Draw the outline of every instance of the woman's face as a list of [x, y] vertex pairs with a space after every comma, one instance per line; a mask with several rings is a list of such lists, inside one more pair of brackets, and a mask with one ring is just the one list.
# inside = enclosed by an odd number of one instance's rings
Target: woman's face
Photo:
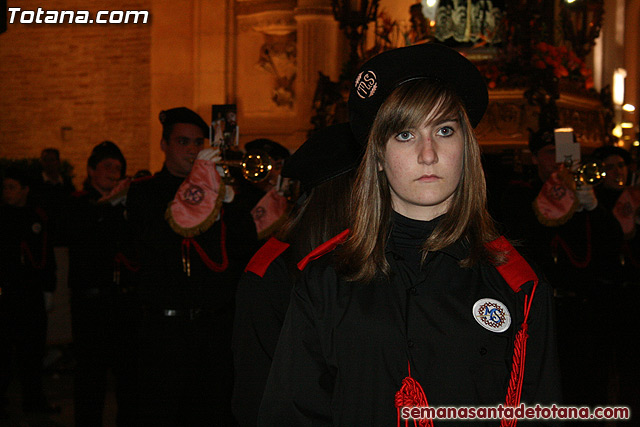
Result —
[[453, 195], [458, 185], [462, 173], [464, 152], [464, 137], [462, 125], [456, 116], [436, 121], [425, 121], [418, 129], [406, 129], [394, 135], [387, 141], [383, 164], [379, 165], [379, 169], [384, 171], [389, 183], [393, 209], [404, 216], [418, 220], [430, 220], [447, 212]]

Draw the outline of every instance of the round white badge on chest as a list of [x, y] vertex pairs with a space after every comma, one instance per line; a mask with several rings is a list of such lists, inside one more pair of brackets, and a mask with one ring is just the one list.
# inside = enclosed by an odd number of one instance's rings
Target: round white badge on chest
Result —
[[490, 331], [498, 333], [506, 331], [509, 327], [511, 323], [511, 316], [506, 306], [499, 301], [488, 298], [478, 300], [474, 305], [472, 312], [475, 319], [481, 326]]

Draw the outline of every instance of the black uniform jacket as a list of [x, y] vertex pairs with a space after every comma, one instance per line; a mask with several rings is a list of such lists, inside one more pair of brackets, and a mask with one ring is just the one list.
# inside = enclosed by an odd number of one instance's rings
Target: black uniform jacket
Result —
[[256, 426], [258, 412], [278, 339], [287, 310], [293, 285], [293, 278], [287, 266], [292, 262], [288, 258], [288, 244], [271, 237], [252, 258], [240, 279], [236, 296], [236, 309], [233, 330], [234, 384], [232, 407], [234, 415], [240, 426]]
[[[521, 291], [516, 294], [492, 265], [478, 264], [472, 268], [461, 268], [457, 263], [468, 255], [464, 244], [460, 241], [438, 252], [430, 252], [421, 269], [419, 247], [438, 221], [424, 222], [411, 220], [395, 214], [392, 232], [386, 251], [386, 257], [391, 267], [391, 277], [380, 276], [370, 283], [348, 283], [336, 273], [332, 254], [326, 255], [308, 265], [294, 288], [289, 309], [279, 340], [260, 410], [258, 425], [275, 426], [335, 425], [340, 426], [393, 426], [398, 422], [394, 398], [408, 372], [409, 362], [412, 377], [422, 385], [430, 406], [494, 406], [504, 404], [512, 363], [514, 338], [523, 320], [524, 298], [531, 291], [532, 283], [523, 284]], [[558, 402], [559, 396], [557, 358], [553, 331], [552, 300], [549, 286], [542, 281], [537, 287], [530, 315], [522, 402], [529, 404]], [[509, 329], [500, 333], [486, 329], [477, 322], [472, 313], [474, 304], [485, 297], [499, 301], [508, 309], [512, 320]], [[489, 425], [498, 425], [500, 420], [494, 420]]]
[[[140, 291], [143, 301], [152, 313], [168, 309], [175, 310], [203, 309], [214, 312], [227, 311], [232, 307], [237, 282], [244, 266], [255, 251], [257, 238], [254, 225], [249, 213], [236, 210], [234, 204], [224, 204], [221, 220], [217, 221], [206, 231], [192, 239], [213, 263], [222, 264], [222, 251], [226, 250], [229, 262], [228, 266], [223, 272], [215, 272], [207, 266], [193, 244], [185, 246], [183, 237], [173, 231], [165, 219], [165, 212], [184, 179], [173, 175], [165, 168], [152, 177], [133, 182], [127, 194], [127, 212], [142, 259]], [[183, 259], [188, 260], [190, 265], [190, 275], [185, 271]], [[221, 240], [223, 223], [226, 228], [226, 237]]]
[[69, 287], [78, 291], [83, 290], [94, 289], [115, 291], [114, 272], [122, 270], [123, 286], [132, 286], [133, 273], [118, 261], [119, 258], [126, 259], [126, 264], [131, 266], [136, 263], [137, 259], [133, 253], [131, 238], [124, 214], [125, 208], [123, 204], [97, 203], [103, 195], [95, 189], [91, 187], [85, 190], [74, 193], [71, 198], [69, 205], [70, 209], [65, 221], [65, 240], [69, 248], [70, 265], [69, 270]]
[[40, 209], [29, 206], [21, 207], [1, 205], [0, 213], [0, 297], [15, 294], [26, 295], [38, 295], [41, 299], [43, 291], [54, 292], [56, 285], [56, 267], [53, 250], [48, 232], [48, 226], [46, 214]]

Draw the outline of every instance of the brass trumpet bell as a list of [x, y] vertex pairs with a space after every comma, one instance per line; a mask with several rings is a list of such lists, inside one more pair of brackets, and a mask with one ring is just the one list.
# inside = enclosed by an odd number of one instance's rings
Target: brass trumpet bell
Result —
[[270, 156], [263, 153], [247, 153], [242, 160], [242, 172], [244, 178], [254, 183], [261, 182], [267, 179], [273, 167], [273, 162]]
[[579, 166], [577, 170], [574, 174], [574, 178], [578, 186], [585, 184], [594, 185], [600, 182], [606, 175], [606, 173], [598, 162], [587, 162]]
[[267, 179], [274, 166], [273, 165], [273, 160], [266, 153], [248, 152], [243, 156], [241, 160], [223, 160], [217, 163], [225, 169], [225, 177], [229, 179], [230, 175], [228, 168], [230, 167], [240, 167], [243, 177], [250, 182], [257, 183], [261, 182]]

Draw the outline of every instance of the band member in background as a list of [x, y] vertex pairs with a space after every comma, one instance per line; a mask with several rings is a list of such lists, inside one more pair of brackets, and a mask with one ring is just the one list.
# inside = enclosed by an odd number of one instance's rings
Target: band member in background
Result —
[[69, 280], [73, 346], [76, 363], [74, 371], [74, 412], [75, 424], [79, 426], [102, 426], [109, 371], [115, 380], [117, 411], [116, 421], [119, 426], [132, 425], [136, 422], [137, 400], [137, 363], [138, 359], [137, 338], [140, 321], [140, 308], [136, 290], [137, 261], [132, 248], [131, 236], [124, 214], [125, 210], [124, 199], [117, 190], [130, 181], [126, 178], [126, 160], [118, 146], [109, 140], [94, 146], [87, 162], [88, 177], [82, 191], [73, 194], [68, 207], [64, 230], [65, 241], [69, 248]]
[[611, 295], [606, 301], [611, 301], [609, 310], [610, 334], [614, 336], [614, 346], [613, 365], [615, 374], [613, 376], [618, 382], [616, 403], [630, 406], [632, 416], [640, 413], [640, 369], [635, 359], [634, 341], [629, 339], [640, 327], [640, 321], [636, 313], [636, 303], [640, 298], [640, 235], [637, 230], [640, 223], [640, 187], [630, 184], [629, 167], [632, 163], [631, 155], [626, 149], [614, 146], [604, 146], [594, 150], [593, 157], [601, 163], [606, 175], [601, 184], [595, 189], [599, 204], [616, 218], [615, 228], [605, 231], [604, 239], [619, 235], [621, 230], [624, 237], [618, 250], [616, 263], [609, 266], [610, 276], [618, 280], [610, 282], [609, 291]]
[[0, 420], [9, 418], [4, 406], [8, 403], [6, 394], [12, 379], [12, 373], [16, 372], [22, 387], [22, 403], [24, 412], [52, 414], [60, 409], [50, 405], [44, 395], [42, 379], [42, 366], [45, 353], [47, 318], [45, 307], [45, 294], [50, 299], [56, 285], [55, 262], [51, 240], [48, 233], [48, 221], [44, 211], [28, 203], [31, 181], [27, 173], [17, 167], [9, 167], [2, 178], [2, 203], [0, 207], [0, 299]]
[[36, 177], [30, 195], [30, 199], [33, 200], [33, 204], [39, 206], [45, 210], [49, 219], [49, 227], [53, 245], [58, 246], [61, 237], [59, 231], [65, 215], [64, 209], [67, 205], [70, 195], [75, 192], [75, 188], [71, 180], [71, 176], [63, 174], [61, 159], [59, 150], [55, 148], [46, 148], [41, 151], [40, 160], [40, 165], [42, 169], [40, 175]]
[[288, 216], [291, 206], [286, 198], [282, 193], [280, 176], [284, 161], [290, 156], [289, 149], [270, 139], [260, 138], [251, 141], [245, 144], [245, 151], [247, 155], [257, 155], [271, 163], [272, 168], [264, 179], [254, 182], [250, 182], [245, 179], [237, 179], [238, 195], [238, 203], [251, 212], [256, 228], [259, 240], [264, 242], [271, 236], [276, 234]]
[[[562, 377], [563, 403], [590, 406], [605, 405], [608, 401], [607, 391], [613, 335], [607, 331], [609, 302], [612, 295], [610, 286], [616, 273], [610, 268], [617, 263], [616, 256], [623, 234], [616, 230], [615, 218], [598, 201], [593, 187], [588, 185], [576, 188], [573, 175], [563, 164], [557, 163], [554, 128], [542, 128], [530, 135], [529, 146], [537, 172], [531, 180], [514, 182], [503, 193], [497, 220], [503, 225], [506, 237], [522, 243], [520, 250], [531, 258], [542, 270], [554, 289], [554, 300], [557, 316], [558, 345]], [[568, 206], [551, 219], [537, 208], [539, 200], [554, 200], [549, 206]], [[591, 372], [587, 377], [583, 372]]]
[[[222, 201], [217, 199], [212, 203], [219, 208], [217, 212], [206, 212], [205, 226], [190, 235], [180, 234], [179, 224], [166, 220], [169, 204], [181, 197], [186, 206], [200, 206], [207, 195], [204, 184], [198, 181], [199, 176], [190, 176], [195, 164], [202, 163], [207, 170], [203, 177], [216, 178], [211, 183], [220, 185], [219, 176], [210, 175], [207, 169], [217, 155], [204, 146], [210, 129], [198, 114], [184, 107], [161, 111], [160, 119], [163, 129], [161, 146], [166, 158], [162, 170], [151, 177], [132, 183], [127, 196], [127, 213], [141, 254], [140, 293], [144, 309], [141, 336], [141, 394], [140, 421], [141, 425], [173, 426], [234, 425], [231, 412], [232, 368], [231, 340], [235, 289], [242, 270], [256, 249], [256, 236], [254, 224], [248, 212], [237, 209], [233, 203], [217, 204]], [[185, 182], [189, 188], [181, 187]]]

